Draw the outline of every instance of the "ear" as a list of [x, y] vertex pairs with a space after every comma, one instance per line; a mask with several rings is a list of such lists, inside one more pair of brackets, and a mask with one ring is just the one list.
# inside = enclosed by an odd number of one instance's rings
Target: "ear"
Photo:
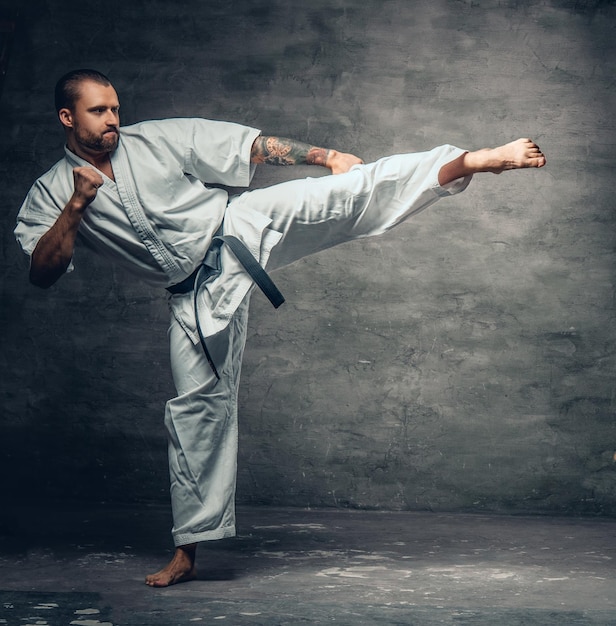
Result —
[[73, 128], [73, 118], [71, 110], [67, 108], [63, 108], [58, 111], [58, 116], [61, 123], [65, 128]]

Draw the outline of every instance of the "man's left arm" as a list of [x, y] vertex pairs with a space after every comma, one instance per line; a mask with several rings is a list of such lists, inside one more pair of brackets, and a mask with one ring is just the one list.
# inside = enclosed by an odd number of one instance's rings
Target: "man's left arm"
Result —
[[363, 163], [361, 159], [351, 154], [340, 152], [336, 150], [317, 147], [301, 142], [285, 138], [269, 136], [259, 136], [254, 141], [251, 151], [251, 162], [259, 164], [282, 165], [319, 165], [329, 168], [333, 174], [339, 174], [347, 172], [352, 166]]

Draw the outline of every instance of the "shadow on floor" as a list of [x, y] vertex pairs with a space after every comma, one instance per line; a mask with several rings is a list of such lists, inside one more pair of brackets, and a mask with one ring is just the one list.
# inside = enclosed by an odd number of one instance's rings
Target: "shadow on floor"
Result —
[[0, 624], [154, 626], [201, 624], [398, 624], [428, 626], [433, 624], [504, 625], [616, 625], [615, 520], [602, 519], [522, 517], [404, 512], [398, 513], [260, 508], [238, 509], [238, 538], [201, 545], [198, 580], [165, 589], [151, 589], [143, 584], [144, 575], [160, 568], [173, 554], [169, 539], [169, 511], [153, 507], [137, 510], [115, 507], [15, 508], [0, 516]]

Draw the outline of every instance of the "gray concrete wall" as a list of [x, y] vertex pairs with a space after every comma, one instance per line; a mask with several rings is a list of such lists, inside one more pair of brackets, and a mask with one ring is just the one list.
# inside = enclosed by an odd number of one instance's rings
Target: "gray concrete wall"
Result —
[[[78, 255], [79, 270], [46, 293], [28, 285], [26, 264], [11, 236], [16, 212], [33, 179], [59, 159], [63, 137], [52, 110], [52, 89], [58, 75], [76, 66], [95, 66], [111, 76], [121, 96], [123, 123], [154, 117], [198, 115], [241, 122], [316, 144], [352, 151], [369, 160], [394, 152], [423, 150], [447, 142], [474, 149], [532, 135], [549, 156], [546, 170], [477, 178], [465, 194], [445, 201], [384, 237], [346, 245], [298, 263], [276, 275], [288, 303], [276, 312], [256, 293], [243, 375], [238, 500], [243, 503], [407, 509], [616, 514], [614, 378], [616, 327], [614, 322], [615, 218], [613, 197], [616, 9], [613, 2], [455, 0], [155, 1], [38, 0], [23, 4], [1, 102], [2, 253], [0, 259], [2, 349], [0, 479], [3, 498], [62, 499], [147, 503], [167, 501], [166, 449], [162, 424], [163, 403], [173, 393], [166, 346], [167, 307], [164, 295], [87, 255]], [[256, 187], [315, 172], [300, 168], [259, 170]]]

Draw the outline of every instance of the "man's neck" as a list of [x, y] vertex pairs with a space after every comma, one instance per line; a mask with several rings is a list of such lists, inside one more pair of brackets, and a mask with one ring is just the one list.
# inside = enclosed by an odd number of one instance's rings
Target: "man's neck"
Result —
[[115, 180], [111, 163], [111, 153], [107, 152], [100, 152], [88, 151], [75, 144], [74, 142], [68, 141], [68, 148], [75, 154], [89, 163], [112, 180]]

